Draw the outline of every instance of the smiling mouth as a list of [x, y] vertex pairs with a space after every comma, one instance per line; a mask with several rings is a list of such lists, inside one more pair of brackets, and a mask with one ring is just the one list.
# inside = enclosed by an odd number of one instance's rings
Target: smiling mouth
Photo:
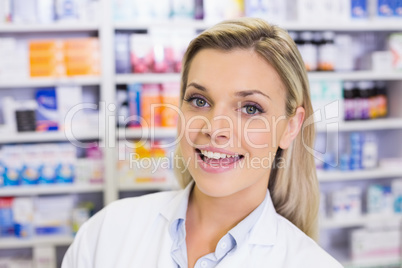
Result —
[[199, 156], [202, 161], [212, 166], [226, 166], [234, 163], [244, 158], [244, 157], [245, 156], [236, 154], [237, 155], [212, 154], [209, 152], [202, 151], [199, 149], [195, 149], [196, 152]]

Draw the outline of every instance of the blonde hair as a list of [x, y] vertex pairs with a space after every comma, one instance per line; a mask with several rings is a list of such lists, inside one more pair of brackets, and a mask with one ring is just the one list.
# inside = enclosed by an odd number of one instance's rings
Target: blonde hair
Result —
[[[252, 49], [274, 67], [281, 79], [283, 84], [287, 90], [286, 113], [287, 118], [295, 115], [296, 109], [300, 106], [305, 109], [305, 119], [311, 117], [313, 113], [310, 97], [308, 79], [302, 58], [294, 42], [285, 30], [269, 24], [263, 20], [254, 18], [241, 18], [234, 20], [224, 21], [203, 32], [191, 42], [184, 56], [181, 80], [181, 102], [184, 95], [187, 84], [189, 69], [193, 58], [202, 49], [209, 48], [227, 51], [235, 49]], [[314, 158], [303, 146], [313, 148], [315, 133], [314, 124], [307, 124], [303, 121], [302, 129], [289, 148], [284, 150], [279, 148], [271, 171], [268, 187], [277, 213], [286, 218], [314, 240], [317, 234], [317, 218], [319, 202], [319, 188], [316, 173]], [[186, 186], [192, 179], [191, 175], [185, 167], [184, 162], [178, 162], [175, 168], [176, 175], [182, 187]], [[284, 167], [278, 167], [277, 163], [281, 156], [285, 163]], [[179, 145], [176, 149], [177, 156], [182, 156]]]

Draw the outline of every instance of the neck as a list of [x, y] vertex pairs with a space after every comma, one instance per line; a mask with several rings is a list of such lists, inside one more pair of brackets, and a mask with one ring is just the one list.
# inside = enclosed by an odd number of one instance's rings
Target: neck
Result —
[[212, 232], [212, 228], [216, 232], [225, 234], [247, 216], [262, 203], [266, 195], [266, 187], [258, 185], [253, 185], [236, 193], [229, 196], [221, 197], [213, 197], [205, 194], [195, 185], [189, 199], [189, 208], [188, 213], [190, 214], [193, 221], [196, 225], [203, 227], [208, 227]]

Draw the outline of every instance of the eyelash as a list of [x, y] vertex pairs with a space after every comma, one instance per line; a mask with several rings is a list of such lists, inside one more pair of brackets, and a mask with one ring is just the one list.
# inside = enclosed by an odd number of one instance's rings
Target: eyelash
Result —
[[253, 115], [265, 113], [265, 110], [259, 105], [255, 103], [251, 104], [246, 104], [241, 108], [243, 109], [248, 107], [252, 107], [256, 109], [257, 111], [256, 113], [252, 114], [245, 113], [248, 115]]
[[[198, 100], [202, 100], [207, 104], [209, 105], [207, 100], [203, 97], [193, 94], [188, 97], [183, 99], [186, 102], [191, 103], [194, 107], [201, 108], [206, 107], [204, 106], [198, 106], [192, 101]], [[246, 112], [246, 115], [251, 115], [249, 116], [265, 113], [265, 110], [259, 105], [255, 103], [248, 104], [245, 104], [242, 108], [241, 106], [241, 110], [245, 108], [252, 107], [256, 109], [257, 111], [256, 113], [252, 114], [247, 114]]]
[[188, 97], [183, 99], [185, 101], [189, 103], [190, 103], [196, 107], [201, 108], [206, 106], [201, 106], [201, 107], [194, 104], [193, 101], [196, 100], [201, 100], [205, 101], [206, 105], [208, 103], [206, 99], [202, 97], [195, 94], [193, 94]]

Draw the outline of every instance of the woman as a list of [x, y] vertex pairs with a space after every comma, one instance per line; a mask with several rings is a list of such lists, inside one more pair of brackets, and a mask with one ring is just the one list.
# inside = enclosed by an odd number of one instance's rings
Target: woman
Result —
[[176, 173], [184, 190], [160, 193], [116, 201], [102, 210], [82, 226], [64, 259], [62, 267], [294, 267], [342, 267], [313, 241], [317, 233], [318, 188], [313, 157], [307, 150], [313, 148], [314, 132], [313, 125], [303, 124], [312, 114], [307, 77], [302, 59], [293, 41], [286, 32], [259, 19], [243, 18], [221, 23], [202, 33], [190, 43], [184, 58], [181, 85], [181, 113], [178, 131], [181, 136], [176, 152], [179, 160]]

